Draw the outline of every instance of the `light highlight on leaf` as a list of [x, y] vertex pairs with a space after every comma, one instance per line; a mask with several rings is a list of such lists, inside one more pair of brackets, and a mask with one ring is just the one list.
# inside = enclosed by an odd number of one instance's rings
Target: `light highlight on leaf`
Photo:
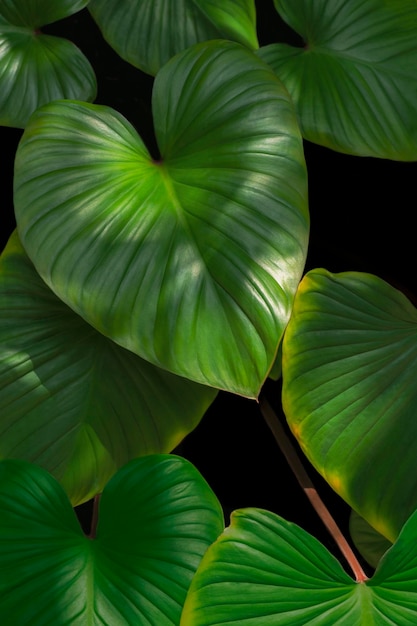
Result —
[[36, 112], [18, 148], [15, 175], [15, 204], [19, 234], [40, 275], [65, 302], [101, 332], [153, 364], [197, 382], [255, 398], [274, 361], [282, 334], [290, 315], [293, 297], [303, 270], [308, 240], [307, 180], [301, 140], [289, 96], [269, 68], [246, 49], [230, 42], [212, 42], [191, 48], [168, 63], [157, 76], [153, 96], [155, 131], [163, 161], [154, 163], [133, 127], [120, 115], [106, 107], [76, 102], [56, 102]]

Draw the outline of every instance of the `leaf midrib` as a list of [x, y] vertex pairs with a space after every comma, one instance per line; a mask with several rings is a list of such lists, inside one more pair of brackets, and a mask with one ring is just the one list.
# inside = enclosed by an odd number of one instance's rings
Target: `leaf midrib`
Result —
[[197, 241], [196, 237], [184, 215], [184, 211], [175, 189], [174, 185], [164, 164], [159, 164], [155, 167], [158, 167], [161, 175], [161, 180], [167, 195], [173, 208], [179, 224], [184, 232], [188, 235], [187, 239], [192, 246], [196, 256], [200, 259], [202, 267], [208, 272], [208, 268], [201, 250]]

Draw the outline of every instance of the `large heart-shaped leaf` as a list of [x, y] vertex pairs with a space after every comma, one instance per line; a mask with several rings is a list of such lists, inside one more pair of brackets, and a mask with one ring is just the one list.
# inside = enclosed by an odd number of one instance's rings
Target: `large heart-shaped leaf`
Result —
[[0, 259], [0, 441], [0, 457], [24, 459], [41, 465], [61, 481], [74, 504], [84, 501], [101, 491], [114, 471], [133, 457], [154, 452], [169, 452], [194, 428], [215, 396], [215, 391], [175, 376], [148, 363], [100, 334], [57, 298], [39, 277], [14, 233]]
[[258, 48], [256, 29], [256, 14], [254, 0], [187, 0], [158, 0], [91, 0], [88, 7], [105, 38], [121, 57], [149, 74], [155, 75], [158, 71], [171, 57], [196, 43], [212, 39], [232, 39], [252, 49]]
[[385, 2], [378, 0], [275, 0], [276, 8], [288, 23], [305, 41], [305, 48], [296, 48], [283, 44], [271, 44], [260, 51], [261, 56], [273, 67], [288, 89], [295, 102], [303, 136], [309, 140], [342, 152], [353, 154], [411, 161], [417, 160], [417, 78], [415, 70], [417, 63], [417, 6], [414, 0], [399, 0], [395, 2]]
[[289, 626], [321, 625], [325, 626], [406, 626], [417, 623], [417, 514], [413, 515], [402, 531], [395, 546], [386, 554], [373, 578], [364, 582], [354, 582], [342, 568], [338, 561], [313, 537], [300, 528], [271, 513], [257, 509], [243, 509], [232, 513], [231, 524], [205, 554], [190, 587], [181, 621], [181, 626]]
[[301, 140], [288, 94], [270, 69], [245, 48], [229, 41], [200, 44], [175, 57], [157, 76], [153, 97], [155, 128], [162, 159], [156, 163], [133, 128], [123, 117], [107, 107], [74, 102], [51, 103], [34, 114], [17, 150], [15, 174], [15, 208], [19, 232], [24, 246], [42, 277], [66, 303], [104, 334], [158, 366], [195, 381], [255, 398], [273, 363], [304, 265], [308, 238], [308, 221], [306, 172]]
[[96, 92], [96, 80], [93, 68], [80, 50], [69, 41], [40, 33], [39, 27], [77, 12], [87, 4], [88, 0], [65, 0], [58, 2], [52, 2], [45, 0], [9, 0], [0, 4], [0, 125], [24, 128], [32, 112], [42, 105], [55, 99], [70, 98], [90, 101], [94, 100]]
[[120, 625], [178, 626], [186, 593], [193, 575], [207, 547], [217, 538], [224, 526], [220, 505], [205, 481], [192, 465], [179, 457], [164, 455], [153, 455], [133, 461], [119, 471], [107, 485], [100, 500], [99, 519], [95, 539], [89, 539], [82, 532], [70, 503], [58, 483], [43, 469], [19, 460], [0, 462], [0, 623], [16, 626], [75, 626]]
[[403, 294], [375, 276], [358, 273], [332, 274], [324, 270], [314, 270], [306, 275], [301, 283], [283, 345], [283, 405], [288, 422], [308, 458], [338, 493], [375, 528], [389, 540], [394, 541], [404, 522], [417, 507], [417, 474], [416, 469], [417, 441], [417, 388], [415, 382], [417, 367], [417, 311]]

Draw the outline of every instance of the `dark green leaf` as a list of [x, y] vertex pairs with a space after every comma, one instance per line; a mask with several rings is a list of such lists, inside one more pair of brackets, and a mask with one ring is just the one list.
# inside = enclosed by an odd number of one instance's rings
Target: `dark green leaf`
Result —
[[59, 20], [69, 16], [79, 11], [88, 4], [88, 0], [2, 0], [0, 7], [0, 23], [3, 21], [12, 25], [33, 30], [45, 25]]
[[80, 10], [86, 4], [85, 0], [50, 2], [46, 0], [5, 0], [0, 7], [0, 125], [24, 128], [31, 114], [40, 106], [53, 100], [65, 98], [93, 101], [96, 94], [96, 80], [93, 68], [80, 50], [72, 43], [63, 39], [42, 34], [38, 29], [42, 25], [52, 22]]
[[282, 17], [301, 35], [305, 42], [305, 48], [295, 48], [282, 44], [273, 44], [262, 49], [260, 54], [275, 70], [288, 89], [295, 103], [303, 135], [306, 139], [339, 151], [353, 154], [409, 161], [417, 160], [417, 76], [415, 70], [417, 63], [417, 6], [414, 0], [397, 0], [393, 2], [372, 0], [275, 0], [275, 4]]
[[149, 74], [155, 75], [158, 71], [171, 57], [196, 43], [212, 39], [232, 39], [254, 50], [258, 47], [256, 31], [256, 16], [254, 0], [178, 0], [158, 0], [136, 0], [132, 1], [120, 0], [91, 0], [88, 7], [105, 38], [121, 57]]
[[13, 235], [0, 259], [0, 343], [2, 347], [0, 362], [0, 457], [24, 459], [41, 465], [62, 482], [74, 505], [86, 500], [100, 491], [117, 468], [136, 456], [157, 452], [169, 452], [194, 428], [215, 396], [216, 392], [159, 369], [117, 345], [96, 331], [55, 296], [39, 277], [22, 249], [17, 236]]
[[16, 626], [76, 626], [121, 625], [177, 626], [188, 587], [203, 554], [224, 528], [220, 505], [205, 481], [192, 465], [179, 457], [164, 455], [152, 455], [131, 462], [117, 473], [105, 488], [100, 501], [100, 515], [95, 540], [84, 536], [69, 502], [58, 483], [41, 468], [21, 461], [4, 461], [0, 463], [0, 623]]

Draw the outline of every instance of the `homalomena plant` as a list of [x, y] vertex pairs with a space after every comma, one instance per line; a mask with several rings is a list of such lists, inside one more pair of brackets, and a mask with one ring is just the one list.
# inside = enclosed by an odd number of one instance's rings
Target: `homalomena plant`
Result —
[[0, 465], [0, 499], [2, 511], [0, 526], [0, 565], [2, 574], [0, 581], [0, 609], [3, 620], [13, 624], [73, 624], [84, 626], [99, 624], [178, 624], [186, 594], [194, 572], [203, 554], [223, 528], [223, 517], [219, 502], [203, 478], [189, 462], [173, 455], [147, 455], [124, 466], [105, 487], [100, 502], [100, 519], [88, 538], [82, 531], [65, 492], [49, 473], [35, 465], [16, 460], [3, 461]]
[[[257, 36], [255, 3], [251, 0], [106, 1], [6, 0], [0, 10], [0, 124], [24, 129], [15, 160], [14, 201], [17, 226], [0, 260], [0, 407], [0, 617], [14, 625], [135, 624], [198, 626], [242, 624], [407, 625], [417, 621], [415, 434], [416, 310], [403, 294], [375, 276], [359, 272], [304, 271], [309, 241], [308, 189], [302, 138], [348, 155], [412, 161], [417, 159], [417, 46], [417, 7], [414, 1], [352, 0], [275, 0], [275, 8], [303, 42], [298, 48], [279, 42], [264, 47]], [[289, 424], [307, 457], [337, 493], [353, 507], [352, 533], [377, 572], [369, 579], [346, 551], [356, 580], [308, 533], [272, 513], [254, 508], [235, 511], [226, 530], [217, 499], [192, 465], [169, 452], [195, 427], [220, 390], [258, 399], [267, 377], [283, 370], [283, 407]], [[156, 147], [147, 147], [132, 122], [104, 103], [95, 103], [96, 81], [89, 61], [71, 44], [42, 33], [43, 25], [88, 10], [107, 41], [122, 58], [155, 78], [151, 103]], [[99, 517], [88, 538], [81, 532], [71, 507], [94, 497]]]

